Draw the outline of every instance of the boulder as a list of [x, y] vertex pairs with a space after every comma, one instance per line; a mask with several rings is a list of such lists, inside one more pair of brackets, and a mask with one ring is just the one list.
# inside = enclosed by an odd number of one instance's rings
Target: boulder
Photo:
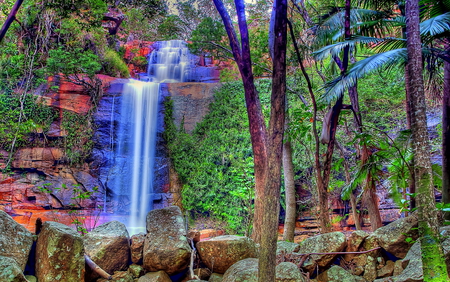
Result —
[[[116, 221], [111, 221], [99, 226], [84, 236], [84, 244], [86, 253], [97, 265], [111, 275], [116, 271], [126, 270], [130, 254], [129, 235], [125, 225], [123, 223]], [[86, 274], [87, 280], [92, 280], [100, 276], [88, 267], [86, 269]]]
[[5, 282], [26, 282], [28, 281], [25, 277], [23, 273], [21, 268], [17, 262], [17, 261], [12, 258], [4, 256], [0, 256], [0, 281]]
[[138, 282], [172, 282], [172, 281], [168, 275], [163, 271], [160, 271], [156, 272], [149, 272], [147, 273], [143, 276], [139, 278]]
[[0, 210], [0, 256], [9, 257], [15, 260], [20, 269], [23, 271], [25, 268], [28, 258], [33, 242], [33, 235], [24, 227], [19, 224], [9, 215], [5, 211]]
[[281, 262], [281, 263], [277, 265], [275, 270], [276, 272], [276, 282], [306, 282], [306, 278], [303, 276], [298, 267], [294, 263], [288, 262]]
[[36, 246], [36, 276], [39, 282], [68, 281], [74, 281], [81, 282], [85, 281], [85, 264], [83, 240], [81, 236], [76, 231], [69, 227], [60, 223], [54, 222], [45, 222], [39, 235]]
[[[117, 282], [134, 282], [135, 280], [132, 275], [128, 272], [124, 271], [118, 271], [113, 274], [111, 280], [109, 280], [102, 278], [101, 278], [95, 281], [100, 282], [106, 282], [110, 281]], [[93, 281], [92, 279], [91, 281]]]
[[211, 282], [222, 282], [223, 278], [223, 274], [213, 273], [212, 273], [208, 281]]
[[147, 233], [144, 244], [143, 257], [143, 265], [146, 270], [153, 272], [161, 270], [165, 271], [169, 276], [183, 271], [188, 265], [190, 260], [191, 250], [186, 237], [187, 233], [183, 217], [179, 207], [174, 206], [168, 208], [152, 210], [148, 214], [146, 219]]
[[[346, 245], [346, 237], [343, 233], [339, 232], [332, 232], [308, 238], [300, 243], [300, 247], [297, 253], [303, 254], [316, 253], [320, 253], [339, 252], [343, 251]], [[325, 255], [310, 255], [303, 265], [303, 267], [306, 271], [311, 272], [318, 266], [321, 268], [328, 266], [335, 259], [337, 255], [329, 254]]]
[[222, 282], [258, 282], [258, 259], [254, 258], [247, 258], [237, 262], [227, 269], [223, 276]]
[[247, 237], [232, 235], [225, 235], [223, 236], [219, 236], [206, 241], [201, 241], [197, 243], [197, 250], [202, 261], [211, 271], [223, 274], [232, 265], [241, 260], [248, 258], [257, 258], [257, 248], [254, 241]]
[[406, 240], [407, 237], [414, 239], [412, 240], [417, 240], [418, 236], [418, 232], [417, 228], [418, 224], [418, 220], [414, 213], [413, 215], [397, 220], [385, 226], [379, 228], [373, 233], [369, 237], [375, 238], [380, 246], [388, 252], [392, 254], [398, 258], [404, 258], [412, 244], [409, 240]]
[[317, 281], [320, 282], [362, 282], [366, 281], [365, 279], [358, 276], [353, 275], [340, 266], [334, 265], [331, 268], [326, 271], [322, 273], [317, 277]]
[[285, 241], [278, 241], [277, 244], [277, 249], [276, 253], [277, 255], [288, 254], [295, 252], [297, 252], [299, 249], [299, 245], [300, 244], [291, 242]]
[[[210, 270], [207, 268], [197, 268], [192, 270], [195, 276], [201, 280], [206, 280], [206, 281], [210, 278], [211, 274], [211, 270]], [[190, 271], [187, 271], [185, 275], [181, 281], [179, 282], [186, 282], [192, 280], [190, 273]]]
[[145, 271], [141, 265], [139, 265], [133, 264], [129, 266], [128, 271], [134, 278], [138, 278], [144, 275]]
[[[357, 231], [352, 232], [350, 236], [348, 237], [346, 251], [349, 252], [355, 252], [359, 251], [359, 249], [364, 240], [365, 239], [370, 235], [364, 231], [360, 230], [355, 230]], [[355, 258], [356, 254], [347, 254], [343, 256], [346, 261], [350, 261], [354, 256]]]
[[136, 264], [140, 262], [143, 256], [143, 252], [145, 237], [146, 235], [143, 233], [138, 233], [140, 234], [136, 234], [131, 237], [131, 247], [130, 245], [131, 253], [131, 258], [132, 262]]
[[393, 261], [389, 260], [388, 260], [384, 266], [379, 269], [378, 269], [377, 273], [377, 277], [383, 278], [386, 277], [392, 276], [394, 272], [395, 263]]

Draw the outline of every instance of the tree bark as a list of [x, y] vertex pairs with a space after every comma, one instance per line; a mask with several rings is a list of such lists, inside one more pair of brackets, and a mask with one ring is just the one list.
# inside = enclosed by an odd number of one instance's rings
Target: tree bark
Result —
[[6, 34], [7, 31], [12, 23], [16, 18], [16, 15], [18, 11], [24, 0], [17, 0], [8, 16], [1, 29], [0, 30], [0, 41], [2, 41], [2, 40]]
[[292, 150], [290, 141], [286, 140], [283, 145], [283, 168], [284, 176], [285, 190], [286, 200], [285, 198], [286, 206], [286, 212], [284, 225], [283, 240], [285, 241], [294, 242], [295, 228], [296, 219], [297, 217], [296, 192], [294, 180], [294, 172], [292, 158]]
[[418, 194], [416, 199], [418, 208], [419, 224], [419, 233], [421, 245], [424, 281], [448, 281], [447, 269], [439, 240], [437, 213], [435, 206], [434, 189], [432, 177], [429, 140], [426, 121], [426, 109], [424, 87], [422, 73], [423, 69], [422, 62], [422, 50], [419, 26], [419, 9], [418, 0], [406, 0], [406, 27], [407, 31], [408, 71], [410, 80], [409, 85], [407, 85], [411, 100], [410, 102], [411, 110], [411, 123], [414, 157], [415, 182]]
[[[447, 204], [450, 203], [450, 120], [449, 122], [450, 116], [450, 63], [444, 61], [444, 81], [443, 100], [442, 133], [442, 198], [443, 202]], [[445, 212], [445, 219], [450, 221], [450, 212]]]

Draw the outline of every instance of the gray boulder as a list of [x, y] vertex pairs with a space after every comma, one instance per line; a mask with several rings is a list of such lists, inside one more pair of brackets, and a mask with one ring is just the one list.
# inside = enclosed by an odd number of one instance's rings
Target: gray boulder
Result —
[[202, 261], [211, 271], [222, 274], [232, 265], [241, 260], [248, 258], [257, 258], [257, 247], [253, 240], [247, 237], [231, 235], [226, 235], [224, 236], [219, 236], [206, 241], [201, 241], [197, 243], [197, 250]]
[[281, 263], [277, 265], [275, 270], [276, 272], [276, 282], [306, 282], [306, 278], [303, 276], [298, 267], [294, 263], [288, 262], [281, 262]]
[[[327, 233], [308, 238], [301, 242], [299, 247], [298, 253], [303, 254], [316, 253], [320, 253], [339, 252], [343, 251], [346, 245], [346, 237], [343, 233], [339, 232], [330, 232], [332, 233]], [[327, 254], [325, 255], [312, 255], [308, 257], [308, 258], [302, 266], [306, 271], [311, 272], [318, 266], [321, 268], [328, 266], [335, 259], [337, 255], [331, 254]]]
[[183, 217], [179, 207], [174, 206], [168, 208], [152, 210], [148, 214], [146, 219], [147, 233], [144, 244], [143, 257], [143, 265], [146, 270], [153, 272], [161, 270], [165, 271], [169, 276], [180, 272], [187, 268], [190, 260], [191, 250], [186, 235], [187, 233]]
[[39, 235], [36, 246], [36, 276], [39, 282], [70, 281], [74, 281], [81, 282], [85, 281], [85, 264], [83, 240], [81, 236], [73, 229], [63, 224], [56, 222], [45, 222]]
[[258, 259], [254, 258], [248, 258], [237, 262], [227, 269], [223, 276], [222, 282], [258, 282]]
[[24, 227], [19, 224], [9, 215], [5, 211], [0, 210], [0, 256], [9, 257], [15, 260], [22, 271], [24, 270], [27, 262], [28, 258], [33, 242], [33, 235]]
[[[99, 226], [84, 236], [84, 240], [85, 252], [97, 265], [111, 275], [116, 271], [126, 270], [130, 254], [129, 235], [125, 225], [123, 223], [116, 221], [108, 222]], [[86, 269], [86, 274], [87, 280], [92, 280], [100, 276], [88, 267]]]
[[23, 273], [21, 268], [17, 262], [17, 261], [12, 258], [3, 256], [0, 256], [0, 281], [5, 282], [26, 282], [28, 281], [25, 277]]
[[211, 282], [222, 282], [223, 278], [223, 274], [216, 273], [212, 273], [208, 281]]

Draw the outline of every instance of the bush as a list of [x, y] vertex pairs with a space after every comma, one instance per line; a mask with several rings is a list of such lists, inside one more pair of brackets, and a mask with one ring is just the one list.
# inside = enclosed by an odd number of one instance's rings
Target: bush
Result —
[[108, 48], [108, 49], [105, 50], [103, 57], [102, 64], [105, 74], [115, 77], [121, 77], [126, 78], [130, 77], [130, 73], [129, 72], [128, 67], [121, 57], [120, 57], [118, 53]]

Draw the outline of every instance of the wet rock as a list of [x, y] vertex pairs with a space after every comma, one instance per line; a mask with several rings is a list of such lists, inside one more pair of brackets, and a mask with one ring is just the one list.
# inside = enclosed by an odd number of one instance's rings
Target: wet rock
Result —
[[257, 250], [255, 242], [247, 237], [231, 235], [225, 235], [212, 238], [211, 240], [203, 241], [197, 243], [197, 249], [203, 263], [214, 272], [223, 274], [232, 265], [241, 260], [248, 258], [257, 258]]
[[306, 279], [295, 264], [290, 262], [283, 262], [279, 264], [278, 264], [275, 269], [276, 273], [276, 282], [306, 282]]
[[418, 237], [418, 232], [417, 228], [418, 224], [418, 219], [413, 213], [413, 215], [400, 219], [385, 226], [379, 228], [373, 233], [369, 237], [376, 238], [380, 246], [388, 252], [399, 258], [404, 258], [412, 244], [405, 239], [409, 237], [416, 241]]
[[[129, 235], [125, 225], [123, 223], [116, 221], [111, 221], [99, 226], [84, 236], [85, 252], [97, 265], [111, 275], [116, 271], [120, 271], [125, 270], [128, 265], [129, 255], [130, 257]], [[86, 274], [87, 280], [92, 280], [100, 276], [88, 267], [86, 269]]]
[[19, 224], [9, 215], [5, 211], [0, 210], [0, 256], [9, 257], [15, 260], [20, 269], [23, 271], [25, 268], [28, 258], [33, 242], [33, 235], [25, 228]]
[[163, 271], [160, 271], [156, 272], [149, 272], [147, 273], [143, 276], [139, 278], [138, 282], [172, 282], [172, 281], [168, 275]]
[[[339, 252], [343, 251], [346, 245], [346, 238], [344, 234], [340, 232], [332, 232], [330, 233], [323, 234], [306, 239], [300, 243], [300, 248], [298, 252], [302, 254], [316, 253], [320, 253]], [[335, 259], [337, 255], [329, 254], [325, 255], [311, 255], [304, 263], [303, 267], [306, 271], [311, 272], [318, 266], [321, 268], [323, 268], [329, 265]]]
[[318, 276], [317, 279], [318, 282], [365, 282], [364, 278], [357, 276], [351, 274], [340, 266], [334, 265], [329, 269]]
[[130, 245], [131, 251], [131, 258], [132, 262], [136, 264], [140, 262], [143, 256], [143, 252], [145, 237], [145, 233], [138, 233], [140, 234], [136, 234], [131, 237], [131, 247]]
[[148, 233], [145, 239], [143, 254], [143, 266], [148, 271], [155, 271], [164, 270], [169, 276], [183, 271], [189, 265], [191, 250], [186, 237], [187, 233], [183, 217], [180, 208], [175, 206], [168, 208], [153, 210], [148, 213], [146, 223]]
[[28, 282], [23, 273], [21, 268], [17, 262], [17, 261], [12, 258], [3, 256], [0, 256], [0, 281], [5, 282]]
[[237, 262], [227, 269], [223, 276], [222, 282], [258, 282], [258, 259], [254, 258], [247, 258]]
[[65, 225], [55, 222], [45, 222], [39, 235], [36, 246], [36, 276], [39, 282], [70, 281], [74, 281], [81, 282], [85, 281], [84, 275], [85, 273], [85, 265], [83, 239], [76, 231]]

